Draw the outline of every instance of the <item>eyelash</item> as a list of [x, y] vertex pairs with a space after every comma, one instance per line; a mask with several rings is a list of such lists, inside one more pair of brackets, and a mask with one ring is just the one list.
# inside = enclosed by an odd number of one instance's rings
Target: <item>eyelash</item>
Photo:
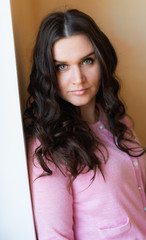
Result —
[[[65, 71], [68, 67], [68, 65], [66, 64], [60, 64], [56, 65], [56, 67], [57, 71]], [[93, 58], [86, 58], [88, 59], [84, 59], [81, 63], [83, 65], [89, 65], [93, 64], [94, 60]], [[61, 67], [66, 67], [62, 69], [61, 68]], [[87, 63], [85, 62], [90, 61]]]
[[90, 62], [86, 64], [89, 65], [91, 65], [94, 61], [94, 59], [92, 58], [88, 58], [82, 61], [84, 62], [82, 62], [83, 64], [87, 61], [88, 61]]
[[67, 66], [66, 64], [60, 64], [56, 65], [57, 72], [58, 71], [63, 71], [67, 69], [65, 68], [66, 69], [61, 69], [62, 66], [68, 67]]

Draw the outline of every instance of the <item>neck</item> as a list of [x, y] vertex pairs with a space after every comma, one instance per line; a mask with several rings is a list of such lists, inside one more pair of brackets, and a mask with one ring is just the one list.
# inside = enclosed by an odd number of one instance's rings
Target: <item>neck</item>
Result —
[[89, 107], [90, 106], [84, 106], [80, 107], [81, 115], [83, 120], [87, 122], [89, 124], [93, 124], [97, 122], [98, 120], [99, 115], [97, 110], [95, 104], [94, 105]]

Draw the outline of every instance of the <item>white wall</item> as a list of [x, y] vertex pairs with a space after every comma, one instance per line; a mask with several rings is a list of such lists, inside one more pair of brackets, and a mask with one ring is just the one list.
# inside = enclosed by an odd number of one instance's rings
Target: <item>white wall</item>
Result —
[[23, 135], [20, 108], [17, 79], [15, 58], [13, 37], [11, 19], [10, 3], [9, 0], [0, 0], [0, 35], [1, 33], [0, 42], [0, 240], [32, 240], [36, 239], [34, 229], [31, 204], [29, 189], [26, 161]]

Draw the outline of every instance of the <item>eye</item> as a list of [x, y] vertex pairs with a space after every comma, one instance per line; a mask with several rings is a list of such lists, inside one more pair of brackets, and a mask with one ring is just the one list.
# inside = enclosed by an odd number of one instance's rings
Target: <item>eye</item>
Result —
[[84, 65], [88, 65], [92, 64], [94, 60], [92, 58], [88, 58], [84, 60], [82, 64]]
[[64, 71], [69, 67], [65, 64], [60, 64], [56, 66], [57, 71]]

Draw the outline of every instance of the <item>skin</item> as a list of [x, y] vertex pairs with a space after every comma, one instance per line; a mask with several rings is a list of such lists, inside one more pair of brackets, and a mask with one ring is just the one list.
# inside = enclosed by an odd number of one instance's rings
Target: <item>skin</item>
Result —
[[74, 105], [80, 107], [82, 118], [89, 123], [95, 123], [97, 120], [97, 114], [95, 110], [95, 103], [96, 95], [99, 89], [100, 85], [100, 79], [101, 74], [100, 67], [95, 54], [93, 46], [87, 36], [82, 34], [78, 34], [80, 35], [76, 35], [56, 41], [53, 47], [53, 56], [56, 67], [59, 92], [60, 97]]

